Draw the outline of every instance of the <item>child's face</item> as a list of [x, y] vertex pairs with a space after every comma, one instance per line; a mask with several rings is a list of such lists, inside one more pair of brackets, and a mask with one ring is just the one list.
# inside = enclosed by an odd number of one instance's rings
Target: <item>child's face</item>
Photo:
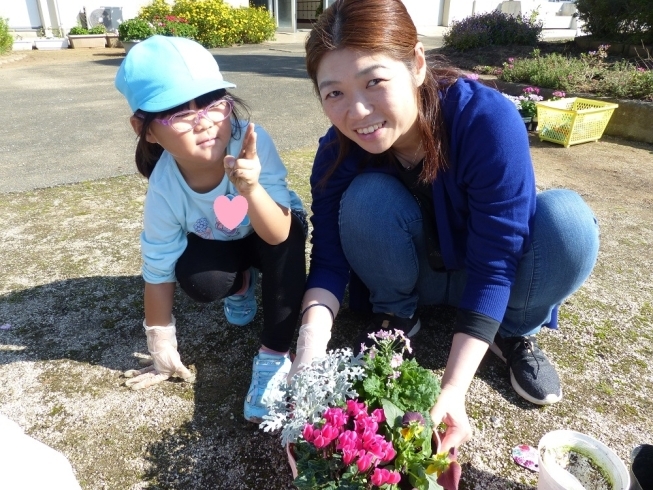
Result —
[[[172, 154], [178, 164], [183, 170], [190, 171], [194, 169], [201, 170], [217, 164], [222, 167], [227, 146], [231, 136], [231, 124], [229, 116], [224, 121], [216, 122], [202, 116], [190, 131], [180, 133], [171, 127], [155, 120], [150, 124], [146, 138], [149, 143], [157, 143]], [[193, 100], [190, 104], [190, 110], [198, 110], [197, 104]]]

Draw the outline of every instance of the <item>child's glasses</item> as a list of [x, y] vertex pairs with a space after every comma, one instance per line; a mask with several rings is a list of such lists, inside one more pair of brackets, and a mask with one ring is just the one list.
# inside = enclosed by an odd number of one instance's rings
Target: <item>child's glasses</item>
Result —
[[205, 118], [214, 123], [220, 122], [228, 118], [232, 110], [232, 101], [227, 99], [222, 99], [212, 103], [205, 108], [199, 111], [187, 110], [176, 113], [164, 119], [155, 119], [153, 120], [170, 127], [178, 133], [185, 133], [190, 131], [199, 124], [201, 118]]

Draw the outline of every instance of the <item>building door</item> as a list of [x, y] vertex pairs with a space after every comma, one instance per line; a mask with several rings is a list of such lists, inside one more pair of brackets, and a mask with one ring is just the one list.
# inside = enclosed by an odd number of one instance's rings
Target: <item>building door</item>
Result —
[[296, 4], [297, 0], [274, 0], [274, 13], [277, 24], [278, 31], [283, 32], [296, 32], [297, 29], [296, 24], [297, 13], [296, 15]]

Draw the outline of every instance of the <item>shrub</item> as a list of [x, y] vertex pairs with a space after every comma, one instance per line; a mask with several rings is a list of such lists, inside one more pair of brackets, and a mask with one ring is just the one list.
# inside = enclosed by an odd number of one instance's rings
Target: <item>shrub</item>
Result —
[[161, 19], [166, 17], [172, 15], [172, 7], [164, 0], [154, 0], [151, 4], [144, 6], [140, 9], [137, 17], [148, 21], [154, 23], [155, 18]]
[[262, 8], [242, 8], [234, 10], [235, 18], [241, 28], [237, 42], [249, 44], [257, 44], [273, 38], [276, 30], [276, 26], [274, 20], [266, 9]]
[[577, 17], [585, 23], [584, 29], [588, 31], [597, 38], [608, 41], [616, 40], [621, 41], [629, 41], [635, 43], [645, 42], [646, 43], [653, 42], [653, 10], [650, 0], [631, 0], [627, 1], [601, 0], [577, 0]]
[[521, 59], [510, 58], [504, 65], [499, 74], [499, 78], [508, 82], [525, 83], [547, 88], [561, 89], [567, 92], [586, 93], [622, 98], [629, 98], [653, 101], [653, 71], [645, 66], [640, 66], [624, 60], [612, 64], [606, 63], [608, 45], [603, 45], [596, 51], [581, 54], [579, 58], [567, 57], [556, 53], [540, 56], [539, 50], [534, 50], [532, 57]]
[[155, 34], [154, 27], [146, 20], [138, 18], [132, 18], [134, 19], [129, 19], [121, 23], [118, 28], [118, 36], [120, 41], [128, 41], [143, 40]]
[[183, 37], [191, 39], [195, 39], [198, 31], [196, 27], [188, 23], [186, 19], [179, 17], [169, 15], [163, 18], [154, 17], [153, 21], [154, 28], [156, 34], [175, 37]]
[[0, 54], [4, 54], [12, 50], [13, 46], [13, 38], [9, 32], [8, 19], [0, 18]]
[[478, 47], [494, 45], [536, 45], [541, 36], [542, 30], [542, 22], [535, 20], [534, 16], [530, 17], [514, 16], [495, 11], [490, 13], [476, 14], [454, 23], [443, 37], [444, 45], [462, 51]]
[[226, 46], [237, 43], [260, 42], [273, 37], [276, 27], [274, 21], [265, 10], [256, 8], [233, 9], [221, 0], [177, 0], [172, 8], [172, 14], [188, 19], [189, 24], [196, 26], [198, 30], [196, 39], [207, 48]]

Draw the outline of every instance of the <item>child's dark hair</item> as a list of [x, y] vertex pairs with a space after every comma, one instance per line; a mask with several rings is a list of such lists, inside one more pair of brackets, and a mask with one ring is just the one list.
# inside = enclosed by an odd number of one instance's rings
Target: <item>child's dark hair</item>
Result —
[[[149, 179], [164, 149], [158, 143], [149, 143], [146, 139], [146, 134], [151, 123], [156, 119], [165, 118], [177, 112], [189, 109], [190, 105], [190, 101], [186, 103], [172, 108], [165, 111], [155, 113], [143, 111], [139, 109], [134, 114], [142, 120], [142, 125], [137, 144], [135, 155], [135, 160], [138, 171], [144, 176]], [[226, 98], [233, 102], [232, 115], [235, 119], [249, 122], [250, 114], [249, 109], [245, 103], [237, 97], [230, 94], [224, 89], [220, 89], [203, 95], [196, 98], [195, 102], [198, 108], [202, 108], [206, 107], [214, 101]], [[231, 137], [240, 138], [242, 130], [240, 124], [232, 125]]]

